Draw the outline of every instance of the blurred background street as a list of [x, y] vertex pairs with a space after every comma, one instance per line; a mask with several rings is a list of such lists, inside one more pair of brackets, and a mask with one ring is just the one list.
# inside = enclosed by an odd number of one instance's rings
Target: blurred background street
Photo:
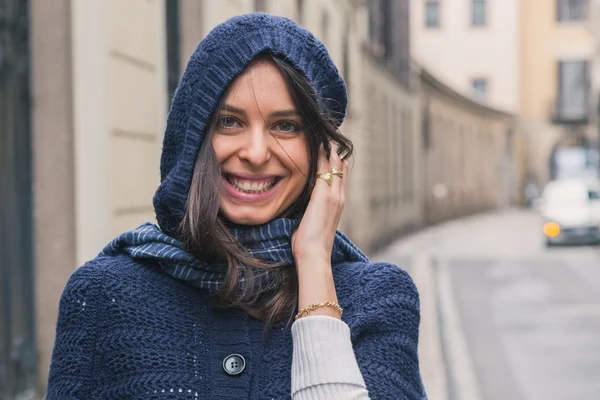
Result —
[[188, 59], [201, 39], [220, 22], [239, 14], [261, 11], [293, 18], [324, 42], [346, 83], [350, 102], [342, 130], [356, 147], [340, 229], [374, 259], [391, 261], [408, 270], [421, 292], [422, 318], [420, 348], [423, 377], [430, 400], [523, 399], [600, 399], [600, 160], [600, 0], [0, 0], [0, 400], [40, 399], [45, 392], [60, 295], [73, 270], [94, 257], [114, 236], [155, 218], [151, 199], [158, 185], [163, 132], [172, 97]]
[[425, 383], [431, 399], [597, 399], [600, 393], [600, 250], [596, 247], [571, 247], [546, 249], [540, 228], [543, 222], [537, 213], [525, 210], [505, 210], [466, 218], [441, 225], [404, 238], [377, 255], [376, 259], [393, 261], [409, 270], [420, 290], [422, 305], [421, 362]]

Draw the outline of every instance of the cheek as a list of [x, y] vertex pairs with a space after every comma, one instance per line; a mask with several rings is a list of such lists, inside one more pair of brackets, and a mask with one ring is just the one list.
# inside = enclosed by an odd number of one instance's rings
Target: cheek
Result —
[[220, 163], [227, 158], [227, 154], [229, 150], [230, 146], [228, 144], [227, 138], [222, 135], [215, 134], [212, 140], [212, 146], [218, 161]]
[[308, 176], [309, 168], [309, 155], [308, 146], [305, 139], [301, 139], [296, 145], [287, 152], [289, 156], [293, 162], [289, 161], [292, 167], [292, 171], [301, 176], [301, 175]]

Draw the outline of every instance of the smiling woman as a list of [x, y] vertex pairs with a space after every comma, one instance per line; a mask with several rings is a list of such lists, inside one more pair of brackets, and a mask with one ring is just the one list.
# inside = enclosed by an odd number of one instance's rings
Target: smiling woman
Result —
[[303, 123], [281, 74], [274, 64], [266, 62], [259, 62], [252, 65], [236, 80], [225, 98], [225, 105], [217, 115], [217, 121], [212, 140], [212, 145], [222, 169], [225, 190], [220, 203], [222, 213], [230, 221], [237, 223], [251, 225], [263, 224], [280, 215], [298, 198], [306, 185], [309, 166], [308, 147], [303, 129]]
[[425, 399], [418, 363], [419, 296], [411, 278], [397, 266], [372, 262], [337, 228], [344, 206], [349, 159], [353, 150], [351, 142], [339, 132], [347, 107], [346, 87], [322, 42], [291, 20], [261, 13], [238, 16], [218, 26], [201, 42], [191, 58], [174, 97], [167, 124], [161, 161], [161, 184], [153, 197], [158, 225], [147, 223], [114, 239], [97, 257], [74, 273], [63, 293], [46, 400], [83, 398], [122, 399], [190, 399], [285, 399], [303, 400], [338, 399]]

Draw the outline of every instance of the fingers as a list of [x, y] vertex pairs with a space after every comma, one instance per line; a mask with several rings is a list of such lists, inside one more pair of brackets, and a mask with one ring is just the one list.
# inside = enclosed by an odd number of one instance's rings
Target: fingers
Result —
[[[325, 151], [325, 150], [322, 144], [319, 148], [318, 164], [317, 170], [317, 174], [322, 173], [327, 173], [330, 169], [330, 164]], [[322, 179], [317, 177], [317, 181], [315, 184], [315, 188], [320, 187], [328, 188], [330, 186]]]
[[[336, 169], [343, 172], [343, 166], [342, 161], [338, 153], [338, 146], [334, 143], [332, 143], [331, 153], [329, 159], [330, 169]], [[339, 194], [341, 193], [342, 179], [339, 175], [333, 175], [333, 181], [331, 187], [333, 193]]]
[[324, 174], [329, 172], [333, 169], [343, 172], [343, 176], [336, 175], [332, 175], [331, 185], [329, 185], [322, 178], [317, 178], [317, 187], [319, 184], [324, 191], [327, 187], [323, 185], [328, 185], [330, 192], [333, 196], [331, 199], [336, 201], [343, 208], [345, 200], [345, 189], [349, 167], [347, 161], [342, 161], [338, 153], [338, 146], [332, 142], [331, 145], [331, 152], [328, 160], [323, 146], [320, 147], [318, 167], [317, 173], [321, 173]]
[[[311, 215], [316, 219], [315, 215], [319, 215], [319, 219], [325, 224], [324, 230], [329, 232], [329, 228], [337, 229], [344, 206], [345, 198], [344, 193], [348, 170], [348, 165], [347, 161], [342, 161], [338, 153], [338, 148], [335, 143], [331, 143], [331, 151], [328, 159], [323, 146], [320, 147], [319, 152], [317, 174], [329, 174], [331, 178], [330, 185], [322, 178], [317, 177], [309, 205], [310, 213], [304, 215]], [[332, 168], [342, 172], [342, 176], [331, 174]]]

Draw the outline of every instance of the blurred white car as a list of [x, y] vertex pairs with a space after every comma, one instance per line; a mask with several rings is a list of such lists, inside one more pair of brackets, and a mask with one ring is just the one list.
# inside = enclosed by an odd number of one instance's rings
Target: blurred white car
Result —
[[600, 244], [600, 181], [593, 178], [588, 179], [562, 179], [549, 182], [544, 189], [538, 207], [543, 220], [543, 230], [546, 240], [546, 245], [551, 246], [559, 244]]

